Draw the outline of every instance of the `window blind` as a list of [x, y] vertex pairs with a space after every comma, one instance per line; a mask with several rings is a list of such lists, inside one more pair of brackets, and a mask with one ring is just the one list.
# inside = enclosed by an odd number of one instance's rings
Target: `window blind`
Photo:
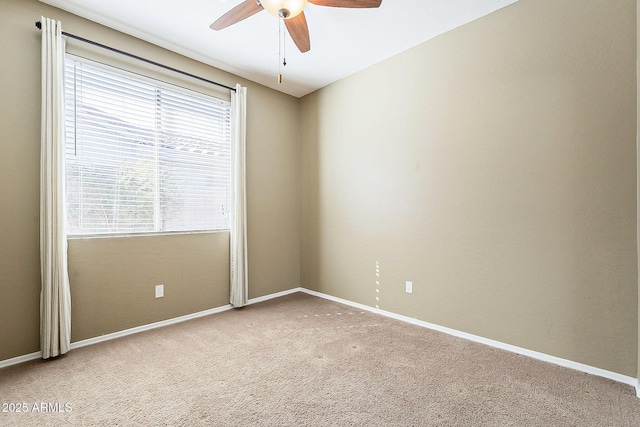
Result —
[[78, 235], [213, 230], [228, 229], [231, 175], [230, 153], [231, 123], [230, 102], [93, 62], [67, 55], [65, 69], [65, 107], [67, 203], [69, 233]]

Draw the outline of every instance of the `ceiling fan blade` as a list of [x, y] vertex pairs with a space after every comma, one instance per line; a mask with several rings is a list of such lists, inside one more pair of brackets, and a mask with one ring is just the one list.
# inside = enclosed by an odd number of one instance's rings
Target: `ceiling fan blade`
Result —
[[300, 52], [304, 53], [310, 50], [310, 40], [308, 27], [304, 12], [301, 12], [299, 15], [293, 18], [284, 20], [286, 27], [294, 42], [300, 51]]
[[381, 4], [382, 0], [308, 0], [310, 3], [321, 6], [337, 7], [350, 8], [378, 8]]
[[263, 8], [261, 4], [255, 0], [246, 0], [242, 3], [241, 3], [226, 13], [209, 26], [212, 30], [220, 30], [239, 22], [263, 10]]

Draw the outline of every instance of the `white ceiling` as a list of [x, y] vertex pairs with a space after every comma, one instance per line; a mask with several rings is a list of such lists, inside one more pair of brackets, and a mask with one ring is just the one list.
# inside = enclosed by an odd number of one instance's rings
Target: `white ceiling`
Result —
[[[301, 55], [287, 34], [286, 39], [286, 67], [282, 67], [283, 83], [278, 85], [277, 78], [279, 67], [279, 20], [264, 11], [221, 31], [212, 31], [208, 25], [243, 0], [39, 0], [46, 3], [216, 67], [288, 94], [299, 97], [381, 61], [439, 35], [515, 2], [516, 0], [383, 0], [379, 9], [350, 9], [322, 7], [309, 3], [305, 10], [310, 33], [311, 51]], [[90, 39], [92, 34], [77, 34]]]

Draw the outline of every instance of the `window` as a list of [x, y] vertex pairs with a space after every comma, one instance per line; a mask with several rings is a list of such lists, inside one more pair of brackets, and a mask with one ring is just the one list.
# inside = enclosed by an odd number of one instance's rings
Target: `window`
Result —
[[229, 228], [230, 180], [231, 173], [230, 152], [230, 102], [92, 62], [67, 55], [65, 72], [67, 213], [69, 235], [122, 234], [156, 232], [217, 230]]

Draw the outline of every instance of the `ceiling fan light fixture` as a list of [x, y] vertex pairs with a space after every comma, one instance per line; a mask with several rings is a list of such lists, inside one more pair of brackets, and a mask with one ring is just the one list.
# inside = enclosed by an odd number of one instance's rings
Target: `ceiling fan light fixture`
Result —
[[260, 0], [261, 5], [271, 14], [274, 16], [285, 19], [290, 19], [299, 15], [304, 9], [307, 3], [307, 0]]

